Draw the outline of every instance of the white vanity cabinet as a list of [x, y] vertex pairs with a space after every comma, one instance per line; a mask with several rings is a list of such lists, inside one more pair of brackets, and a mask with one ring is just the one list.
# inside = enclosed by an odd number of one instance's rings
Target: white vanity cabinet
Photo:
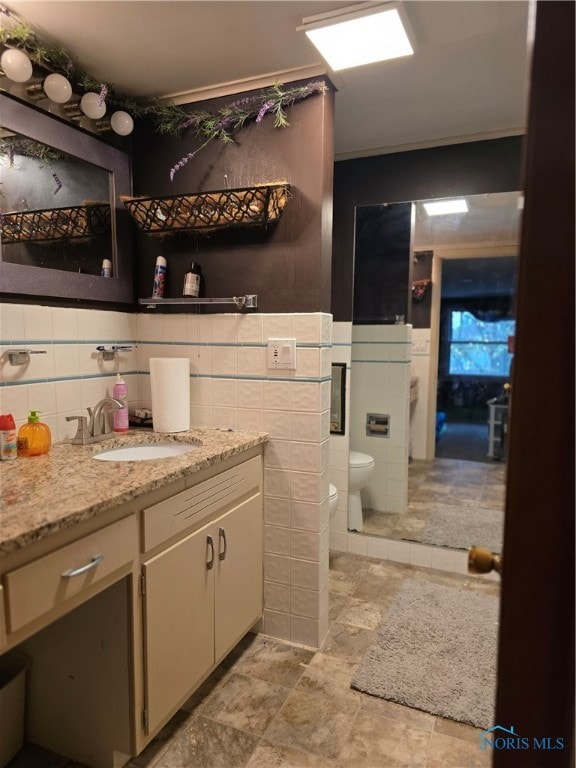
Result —
[[31, 656], [27, 732], [33, 742], [95, 768], [116, 768], [140, 752], [238, 641], [260, 619], [263, 609], [263, 486], [262, 448], [258, 446], [210, 465], [115, 508], [99, 525], [96, 517], [54, 537], [55, 547], [48, 539], [3, 559], [0, 608], [6, 607], [6, 627], [0, 610], [0, 649], [20, 648]]
[[259, 456], [223, 472], [144, 511], [143, 516], [144, 540], [148, 546], [155, 545], [165, 532], [171, 543], [143, 562], [142, 579], [144, 658], [144, 729], [150, 733], [156, 731], [258, 619], [262, 613], [262, 537], [263, 525], [261, 486], [262, 468]]
[[143, 567], [144, 582], [145, 694], [146, 707], [145, 726], [151, 733], [161, 725], [259, 618], [262, 612], [262, 517], [260, 497], [253, 496], [145, 563]]

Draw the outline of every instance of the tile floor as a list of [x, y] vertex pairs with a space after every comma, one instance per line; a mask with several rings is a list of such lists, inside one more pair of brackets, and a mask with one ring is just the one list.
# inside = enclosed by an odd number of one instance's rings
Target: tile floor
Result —
[[464, 504], [467, 508], [477, 507], [487, 515], [493, 513], [502, 519], [503, 525], [506, 465], [500, 462], [484, 463], [452, 459], [437, 459], [432, 462], [414, 461], [409, 465], [408, 494], [408, 505], [405, 513], [393, 513], [364, 509], [364, 533], [388, 538], [430, 543], [446, 543], [426, 541], [424, 537], [429, 516], [435, 510], [451, 513], [456, 517]]
[[[330, 560], [330, 632], [321, 650], [316, 651], [259, 635], [248, 635], [226, 659], [143, 752], [129, 763], [130, 768], [367, 768], [483, 768], [491, 765], [490, 754], [479, 749], [477, 729], [351, 690], [350, 679], [403, 579], [414, 578], [498, 595], [499, 584], [471, 576], [462, 576], [344, 553], [332, 553]], [[7, 768], [84, 768], [77, 764], [27, 744]]]

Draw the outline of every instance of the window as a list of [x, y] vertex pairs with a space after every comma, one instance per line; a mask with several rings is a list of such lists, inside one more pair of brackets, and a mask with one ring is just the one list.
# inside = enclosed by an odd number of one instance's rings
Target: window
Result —
[[508, 337], [514, 335], [515, 321], [510, 319], [491, 321], [478, 320], [471, 312], [452, 310], [450, 314], [449, 373], [453, 375], [508, 377], [512, 356], [508, 351]]

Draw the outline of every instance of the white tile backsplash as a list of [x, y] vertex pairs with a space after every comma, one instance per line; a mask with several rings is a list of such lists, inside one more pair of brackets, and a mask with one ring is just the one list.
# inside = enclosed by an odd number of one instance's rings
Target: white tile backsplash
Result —
[[267, 496], [271, 496], [288, 499], [290, 498], [291, 478], [291, 473], [288, 471], [272, 468], [270, 467], [266, 469], [264, 481], [265, 492]]
[[290, 382], [274, 381], [264, 381], [264, 408], [268, 410], [285, 411], [290, 411]]
[[269, 433], [270, 437], [286, 440], [290, 439], [290, 411], [274, 411], [264, 410], [264, 430]]
[[290, 417], [290, 436], [293, 441], [297, 441], [317, 443], [321, 442], [322, 437], [321, 420], [320, 414], [291, 412]]
[[263, 343], [263, 315], [242, 315], [238, 318], [237, 329], [237, 341], [240, 343]]
[[237, 383], [235, 379], [216, 379], [211, 382], [212, 392], [212, 405], [219, 407], [237, 407]]
[[[264, 525], [264, 552], [266, 553], [290, 556], [290, 529], [276, 526]], [[267, 503], [267, 499], [265, 499], [265, 504]]]
[[314, 619], [318, 619], [319, 604], [317, 591], [305, 589], [304, 588], [292, 586], [290, 589], [290, 611], [293, 616], [300, 616]]
[[264, 348], [239, 347], [237, 352], [238, 358], [238, 376], [263, 376], [265, 372], [264, 361]]
[[9, 340], [20, 341], [25, 339], [24, 307], [18, 304], [0, 304], [0, 342], [11, 341]]
[[290, 319], [290, 336], [296, 338], [297, 344], [310, 343], [319, 344], [322, 340], [322, 315], [319, 313], [312, 313], [310, 314], [305, 313], [292, 315]]
[[290, 507], [290, 502], [288, 498], [277, 498], [268, 496], [264, 517], [266, 524], [288, 528], [290, 524], [290, 516], [291, 512]]
[[255, 431], [259, 432], [264, 431], [264, 423], [263, 414], [261, 411], [253, 410], [247, 410], [238, 408], [238, 417], [237, 421], [239, 430], [246, 431]]
[[252, 381], [238, 380], [238, 396], [239, 404], [244, 408], [257, 409], [262, 410], [264, 407], [264, 381]]
[[273, 438], [268, 441], [265, 449], [264, 462], [266, 467], [270, 467], [289, 470], [290, 468], [290, 457], [291, 445], [290, 441]]
[[[49, 307], [38, 305], [0, 304], [0, 340], [3, 352], [12, 342], [25, 342], [47, 353], [33, 356], [25, 371], [1, 364], [0, 408], [23, 423], [31, 407], [41, 410], [43, 419], [51, 422], [54, 440], [74, 435], [76, 425], [65, 421], [65, 416], [77, 414], [111, 392], [116, 372], [123, 372], [127, 381], [130, 407], [151, 405], [149, 366], [150, 357], [188, 357], [190, 361], [190, 409], [192, 426], [267, 431], [271, 436], [265, 459], [265, 578], [267, 585], [267, 601], [263, 625], [269, 634], [317, 646], [327, 628], [327, 592], [329, 535], [328, 488], [330, 457], [329, 423], [332, 320], [326, 313], [230, 314], [204, 315], [189, 313], [166, 315], [144, 312], [135, 314], [96, 309]], [[268, 338], [297, 338], [297, 371], [267, 371], [265, 345]], [[107, 363], [96, 350], [97, 344], [132, 343], [138, 346]], [[348, 504], [344, 493], [341, 504]]]
[[265, 342], [270, 338], [290, 338], [290, 324], [291, 314], [266, 314], [264, 317], [264, 324], [263, 329]]
[[[264, 555], [264, 577], [267, 581], [285, 584], [290, 584], [292, 560], [288, 557], [268, 553]], [[307, 586], [305, 584], [301, 586]]]
[[281, 611], [286, 613], [290, 612], [290, 586], [274, 582], [264, 581], [264, 604], [266, 609]]

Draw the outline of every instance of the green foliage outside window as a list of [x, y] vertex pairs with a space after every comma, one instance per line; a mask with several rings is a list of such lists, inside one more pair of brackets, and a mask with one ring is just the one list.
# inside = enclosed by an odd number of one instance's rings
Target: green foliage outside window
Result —
[[507, 341], [509, 336], [513, 336], [515, 329], [515, 321], [509, 319], [493, 321], [485, 321], [479, 320], [470, 313], [465, 311], [451, 311], [451, 334], [449, 364], [449, 374], [458, 375], [508, 377], [512, 356], [508, 351]]

